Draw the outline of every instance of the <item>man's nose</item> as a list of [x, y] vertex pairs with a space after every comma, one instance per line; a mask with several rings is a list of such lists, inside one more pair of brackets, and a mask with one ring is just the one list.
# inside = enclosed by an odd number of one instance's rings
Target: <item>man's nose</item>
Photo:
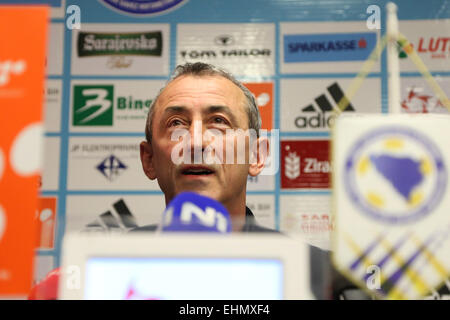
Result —
[[191, 136], [190, 138], [191, 156], [195, 164], [199, 164], [203, 162], [203, 152], [206, 146], [206, 142], [204, 138], [204, 133], [205, 129], [202, 120], [194, 120], [191, 126], [189, 131]]

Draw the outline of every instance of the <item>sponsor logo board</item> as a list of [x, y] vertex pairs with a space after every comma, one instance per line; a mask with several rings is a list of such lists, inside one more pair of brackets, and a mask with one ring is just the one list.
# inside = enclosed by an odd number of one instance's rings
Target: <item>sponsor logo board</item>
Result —
[[260, 114], [262, 122], [261, 129], [270, 130], [273, 128], [273, 104], [274, 98], [273, 82], [261, 82], [257, 83], [249, 82], [242, 83], [252, 92], [255, 97], [256, 101]]
[[[401, 79], [401, 85], [402, 85], [401, 92], [402, 96], [401, 107], [403, 113], [440, 113], [447, 114], [450, 112], [439, 99], [432, 89], [428, 85], [424, 78], [420, 77], [405, 77]], [[435, 77], [435, 80], [448, 98], [450, 95], [450, 77]]]
[[249, 175], [247, 179], [247, 190], [250, 191], [271, 191], [275, 189], [275, 175], [260, 175], [253, 177]]
[[[379, 31], [368, 31], [365, 21], [359, 22], [301, 22], [280, 23], [280, 69], [281, 73], [328, 73], [351, 72], [359, 72], [364, 62], [376, 46], [379, 35]], [[377, 61], [372, 71], [376, 72], [380, 70], [380, 63]]]
[[46, 58], [47, 74], [50, 75], [63, 75], [63, 68], [64, 58], [63, 54], [64, 42], [64, 24], [60, 23], [51, 23], [49, 26], [49, 39], [51, 39], [48, 44], [48, 53]]
[[71, 131], [116, 132], [136, 132], [143, 133], [147, 115], [150, 105], [165, 82], [160, 80], [100, 81], [72, 81], [72, 98], [70, 127]]
[[44, 116], [45, 120], [44, 124], [46, 132], [59, 132], [61, 127], [61, 120], [62, 98], [62, 80], [58, 80], [48, 79], [46, 82], [46, 87], [44, 92], [45, 101], [44, 99], [45, 109]]
[[281, 189], [326, 189], [330, 188], [330, 180], [331, 168], [329, 152], [329, 140], [285, 140], [281, 142]]
[[275, 28], [273, 24], [258, 24], [178, 24], [177, 35], [177, 64], [200, 61], [213, 64], [220, 67], [224, 68], [236, 76], [270, 76], [274, 75], [275, 35]]
[[355, 32], [351, 33], [307, 34], [290, 35], [284, 35], [284, 63], [309, 62], [326, 62], [333, 61], [337, 62], [344, 61], [363, 61], [367, 59], [372, 51], [376, 46], [377, 36], [375, 32]]
[[[421, 59], [429, 71], [441, 72], [450, 71], [450, 38], [449, 34], [450, 26], [450, 19], [437, 19], [433, 20], [401, 20], [401, 26], [402, 32], [412, 45], [414, 49]], [[400, 68], [401, 72], [419, 72], [413, 61], [408, 56], [407, 50], [399, 50]]]
[[249, 209], [254, 213], [258, 225], [273, 229], [275, 229], [275, 201], [274, 196], [270, 195], [247, 195], [247, 200], [246, 204]]
[[66, 232], [125, 232], [137, 226], [142, 226], [154, 224], [160, 224], [165, 206], [164, 194], [158, 195], [141, 195], [137, 196], [133, 195], [121, 196], [104, 195], [100, 196], [96, 195], [89, 196], [67, 196]]
[[331, 215], [331, 196], [327, 195], [280, 195], [280, 231], [290, 235], [302, 238], [308, 243], [326, 250], [330, 250], [330, 237], [331, 233], [334, 228], [334, 221]]
[[37, 247], [40, 249], [52, 249], [54, 248], [57, 217], [57, 197], [40, 197], [38, 200], [38, 207], [36, 213], [36, 217], [38, 229], [37, 236]]
[[149, 180], [144, 174], [140, 160], [139, 144], [144, 138], [128, 137], [96, 137], [95, 139], [82, 137], [72, 137], [69, 142], [68, 189], [71, 190], [160, 190], [156, 181]]
[[[346, 79], [339, 79], [325, 78], [323, 79], [281, 79], [280, 84], [281, 126], [281, 131], [296, 132], [307, 132], [328, 131], [334, 122], [336, 115], [334, 111], [338, 110], [338, 104], [341, 99], [346, 98], [345, 94], [345, 90], [349, 85], [352, 80]], [[376, 113], [381, 112], [380, 79], [369, 78], [365, 80], [360, 88], [344, 110], [343, 113]]]
[[57, 191], [59, 187], [60, 149], [60, 137], [44, 137], [44, 157], [43, 168], [39, 184], [41, 191]]
[[74, 29], [72, 36], [72, 74], [81, 75], [167, 75], [169, 70], [169, 24], [141, 24], [137, 25], [129, 24], [121, 24], [119, 29], [117, 24], [83, 24], [83, 30], [81, 31]]

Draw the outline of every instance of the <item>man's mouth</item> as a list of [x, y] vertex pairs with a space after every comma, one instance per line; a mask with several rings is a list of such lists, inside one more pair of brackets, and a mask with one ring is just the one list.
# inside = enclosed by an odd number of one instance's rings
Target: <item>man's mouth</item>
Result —
[[181, 173], [184, 175], [195, 175], [199, 176], [204, 175], [209, 175], [214, 174], [214, 170], [204, 167], [186, 167], [181, 170]]

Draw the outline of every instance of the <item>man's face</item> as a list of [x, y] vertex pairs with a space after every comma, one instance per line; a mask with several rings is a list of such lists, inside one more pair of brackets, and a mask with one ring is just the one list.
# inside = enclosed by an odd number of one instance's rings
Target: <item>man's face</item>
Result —
[[[248, 147], [246, 146], [245, 163], [237, 164], [235, 149], [233, 161], [225, 161], [226, 155], [226, 147], [230, 142], [237, 146], [236, 139], [225, 134], [227, 130], [248, 129], [248, 117], [245, 107], [246, 98], [241, 89], [227, 79], [219, 76], [210, 76], [196, 77], [187, 75], [179, 77], [171, 82], [163, 91], [158, 99], [154, 113], [151, 143], [141, 142], [141, 159], [145, 173], [151, 180], [156, 178], [168, 202], [181, 191], [191, 191], [208, 196], [226, 205], [235, 201], [245, 201], [245, 191], [248, 174], [257, 175], [260, 170], [254, 165], [248, 165]], [[201, 154], [210, 144], [215, 141], [216, 154], [218, 145], [222, 148], [221, 164], [206, 164], [203, 160], [194, 159], [194, 154]], [[189, 149], [193, 158], [186, 156], [186, 149], [180, 151], [180, 141], [173, 138], [173, 133], [181, 131], [190, 133]], [[184, 161], [178, 164], [174, 163], [174, 154], [183, 156], [193, 161]], [[216, 132], [224, 135], [216, 135], [214, 139], [205, 139], [205, 132]]]

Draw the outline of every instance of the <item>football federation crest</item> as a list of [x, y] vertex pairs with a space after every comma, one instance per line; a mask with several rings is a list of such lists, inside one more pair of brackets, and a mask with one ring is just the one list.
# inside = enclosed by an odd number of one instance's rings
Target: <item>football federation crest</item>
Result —
[[441, 153], [431, 140], [424, 135], [412, 129], [398, 126], [386, 126], [374, 130], [363, 136], [353, 145], [345, 162], [344, 177], [346, 189], [352, 201], [362, 212], [375, 219], [394, 224], [402, 224], [416, 221], [431, 212], [441, 200], [447, 183], [447, 177], [446, 170]]

